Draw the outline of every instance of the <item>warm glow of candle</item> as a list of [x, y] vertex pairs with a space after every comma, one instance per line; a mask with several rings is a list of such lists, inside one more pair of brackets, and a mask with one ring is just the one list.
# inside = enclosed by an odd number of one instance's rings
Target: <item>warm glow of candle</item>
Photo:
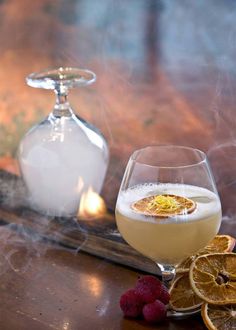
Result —
[[88, 190], [88, 191], [82, 194], [80, 202], [80, 204], [78, 212], [78, 216], [84, 218], [94, 218], [99, 217], [105, 214], [106, 212], [106, 206], [104, 201], [100, 195], [93, 191], [93, 190], [90, 186]]

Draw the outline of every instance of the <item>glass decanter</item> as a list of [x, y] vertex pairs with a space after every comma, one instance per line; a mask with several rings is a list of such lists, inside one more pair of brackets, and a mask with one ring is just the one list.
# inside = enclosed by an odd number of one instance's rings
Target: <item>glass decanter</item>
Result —
[[96, 77], [94, 73], [90, 71], [77, 68], [66, 67], [44, 71], [39, 73], [32, 73], [26, 79], [28, 85], [34, 87], [54, 90], [56, 95], [56, 103], [53, 110], [46, 119], [34, 127], [25, 135], [20, 143], [18, 151], [18, 159], [22, 176], [29, 193], [28, 198], [30, 206], [34, 209], [48, 215], [55, 216], [75, 216], [78, 211], [81, 196], [90, 189], [99, 194], [102, 188], [108, 164], [109, 154], [107, 143], [99, 131], [79, 117], [75, 115], [67, 99], [68, 91], [71, 88], [89, 85], [95, 81]]

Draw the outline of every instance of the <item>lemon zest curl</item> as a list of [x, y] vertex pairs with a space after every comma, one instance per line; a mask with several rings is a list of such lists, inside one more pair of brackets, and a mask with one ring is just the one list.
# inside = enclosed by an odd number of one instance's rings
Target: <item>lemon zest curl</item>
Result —
[[149, 202], [147, 206], [148, 210], [153, 211], [167, 213], [174, 212], [182, 208], [182, 206], [176, 199], [171, 196], [168, 196], [158, 195], [151, 201]]

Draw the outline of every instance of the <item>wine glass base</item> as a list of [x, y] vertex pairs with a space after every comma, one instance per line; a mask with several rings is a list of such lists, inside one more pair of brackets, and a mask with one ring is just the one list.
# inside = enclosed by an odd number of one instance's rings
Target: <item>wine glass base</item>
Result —
[[199, 307], [195, 309], [190, 311], [182, 312], [175, 311], [171, 309], [170, 308], [167, 312], [167, 316], [168, 318], [177, 319], [184, 319], [189, 317], [192, 316], [199, 314], [200, 314], [201, 308], [202, 307]]
[[32, 87], [39, 88], [52, 89], [56, 89], [64, 87], [64, 88], [68, 89], [76, 87], [89, 85], [96, 80], [96, 76], [93, 72], [89, 70], [72, 67], [61, 67], [59, 68], [51, 69], [40, 72], [30, 74], [26, 79], [28, 85]]

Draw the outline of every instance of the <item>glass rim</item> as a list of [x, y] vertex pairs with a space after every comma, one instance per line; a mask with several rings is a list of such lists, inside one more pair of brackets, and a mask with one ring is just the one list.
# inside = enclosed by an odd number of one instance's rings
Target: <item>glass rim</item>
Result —
[[[207, 157], [206, 153], [201, 150], [197, 148], [186, 146], [181, 145], [165, 144], [161, 144], [159, 145], [149, 145], [139, 149], [135, 150], [131, 155], [129, 160], [130, 160], [137, 164], [143, 165], [147, 167], [157, 168], [170, 169], [177, 169], [194, 167], [204, 163], [207, 163]], [[172, 148], [186, 150], [193, 152], [193, 151], [197, 153], [201, 156], [202, 159], [193, 163], [183, 165], [169, 166], [171, 165], [166, 166], [160, 165], [151, 165], [146, 163], [142, 161], [139, 161], [136, 159], [139, 154], [144, 151], [148, 149], [158, 149], [158, 148], [162, 149], [167, 148]]]

